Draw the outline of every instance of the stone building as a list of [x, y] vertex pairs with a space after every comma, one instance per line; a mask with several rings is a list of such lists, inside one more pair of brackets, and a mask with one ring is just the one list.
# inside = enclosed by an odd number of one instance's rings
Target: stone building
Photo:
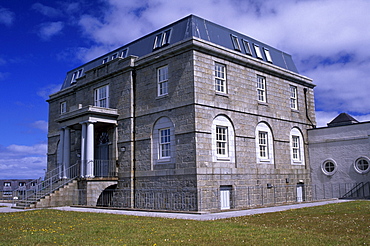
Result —
[[359, 122], [351, 116], [345, 113], [342, 113], [329, 123], [327, 127], [312, 129], [308, 130], [309, 150], [309, 155], [312, 171], [312, 183], [316, 185], [316, 193], [318, 198], [336, 197], [339, 198], [361, 198], [370, 197], [370, 152], [370, 122]]
[[250, 188], [284, 187], [310, 184], [310, 168], [308, 159], [307, 130], [315, 126], [313, 80], [299, 74], [290, 55], [245, 35], [195, 16], [190, 15], [68, 72], [60, 91], [49, 97], [48, 170], [61, 179], [78, 179], [78, 189], [86, 191], [77, 199], [88, 205], [96, 205], [103, 195], [112, 191], [113, 197], [105, 204], [119, 207], [170, 210], [213, 211], [232, 208], [237, 209], [252, 205], [262, 195], [246, 191]]

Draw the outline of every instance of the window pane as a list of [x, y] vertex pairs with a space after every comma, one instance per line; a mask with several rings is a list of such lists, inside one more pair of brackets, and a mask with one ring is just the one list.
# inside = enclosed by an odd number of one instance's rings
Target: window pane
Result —
[[160, 132], [160, 158], [165, 158], [170, 157], [170, 147], [171, 149], [170, 140], [170, 130], [169, 128], [167, 129], [161, 129]]
[[226, 82], [225, 69], [225, 65], [220, 64], [216, 63], [215, 64], [214, 72], [215, 74], [215, 90], [219, 92], [225, 93], [226, 91]]
[[223, 156], [227, 156], [228, 154], [227, 149], [228, 145], [227, 134], [228, 134], [227, 127], [221, 126], [217, 126], [216, 129], [216, 149], [217, 155]]

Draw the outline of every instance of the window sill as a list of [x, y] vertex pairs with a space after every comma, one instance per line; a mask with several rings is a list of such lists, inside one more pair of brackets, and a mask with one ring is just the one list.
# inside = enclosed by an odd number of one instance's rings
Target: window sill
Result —
[[232, 159], [229, 157], [217, 157], [217, 161], [229, 161]]
[[215, 95], [218, 96], [227, 97], [228, 99], [229, 95], [226, 93], [222, 93], [222, 92], [215, 91]]
[[264, 106], [269, 106], [267, 102], [259, 101], [258, 100], [258, 104]]
[[301, 112], [297, 109], [292, 109], [291, 107], [291, 112], [298, 113], [299, 113]]
[[157, 99], [161, 99], [169, 97], [169, 95], [167, 94], [163, 94], [165, 95], [159, 95], [155, 98]]

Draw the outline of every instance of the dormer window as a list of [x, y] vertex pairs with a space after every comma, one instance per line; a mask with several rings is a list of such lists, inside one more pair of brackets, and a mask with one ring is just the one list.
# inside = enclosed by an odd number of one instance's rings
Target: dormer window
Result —
[[128, 49], [124, 49], [121, 53], [121, 57], [120, 55], [121, 58], [126, 58], [128, 53]]
[[104, 64], [108, 62], [108, 58], [104, 58], [102, 61], [102, 64]]
[[272, 59], [270, 53], [270, 51], [268, 49], [264, 48], [263, 48], [267, 61], [272, 63]]
[[76, 71], [72, 74], [71, 84], [76, 82], [76, 78], [77, 79], [82, 76], [83, 72], [83, 69], [80, 69]]
[[252, 54], [249, 42], [246, 40], [242, 40], [242, 41], [244, 48], [246, 54], [248, 55], [252, 55]]
[[170, 29], [156, 35], [153, 48], [154, 49], [160, 48], [164, 46], [169, 44], [170, 40], [171, 33], [171, 29]]
[[239, 42], [238, 37], [234, 35], [231, 35], [231, 37], [234, 49], [238, 51], [241, 51], [241, 48]]
[[262, 53], [259, 46], [255, 44], [254, 43], [254, 47], [256, 54], [257, 58], [262, 59], [263, 59]]
[[118, 54], [116, 53], [111, 56], [111, 60], [113, 60], [117, 58], [118, 56]]

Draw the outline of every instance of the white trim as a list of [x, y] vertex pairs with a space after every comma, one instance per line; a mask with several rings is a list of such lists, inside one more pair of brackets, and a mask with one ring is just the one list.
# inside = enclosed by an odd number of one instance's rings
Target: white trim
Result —
[[[369, 172], [370, 170], [370, 159], [366, 156], [362, 156], [358, 158], [355, 161], [353, 166], [356, 172], [360, 174], [365, 174]], [[362, 160], [367, 161], [368, 165], [368, 168], [364, 170], [360, 169], [358, 166], [358, 162]]]
[[[336, 162], [334, 161], [336, 160], [330, 159], [326, 159], [321, 165], [321, 170], [325, 175], [330, 176], [334, 175], [337, 171], [338, 170], [338, 166]], [[333, 171], [330, 172], [326, 170], [326, 164], [330, 162], [334, 165], [333, 168], [334, 168]]]
[[[212, 125], [212, 159], [214, 162], [218, 161], [222, 161], [235, 162], [235, 137], [234, 128], [232, 124], [228, 118], [222, 115], [219, 115], [213, 120]], [[225, 154], [223, 155], [218, 154], [217, 147], [217, 134], [216, 130], [218, 127], [222, 127], [226, 128], [226, 132], [227, 134], [226, 139], [226, 143]]]
[[[289, 138], [290, 146], [290, 150], [291, 164], [296, 165], [304, 165], [305, 163], [304, 145], [303, 136], [301, 132], [298, 127], [293, 127], [290, 132]], [[293, 143], [293, 137], [297, 138], [298, 136], [298, 143], [297, 141], [298, 146], [294, 146]], [[298, 152], [294, 152], [293, 148], [294, 149], [297, 149], [298, 147]]]
[[[255, 133], [255, 141], [256, 155], [257, 163], [275, 164], [274, 163], [274, 144], [273, 139], [272, 132], [270, 128], [266, 123], [262, 122], [261, 122], [256, 126]], [[266, 152], [267, 156], [261, 156], [260, 151], [260, 140], [259, 136], [261, 132], [266, 133], [267, 135], [266, 141], [267, 139], [266, 148], [267, 146]]]

